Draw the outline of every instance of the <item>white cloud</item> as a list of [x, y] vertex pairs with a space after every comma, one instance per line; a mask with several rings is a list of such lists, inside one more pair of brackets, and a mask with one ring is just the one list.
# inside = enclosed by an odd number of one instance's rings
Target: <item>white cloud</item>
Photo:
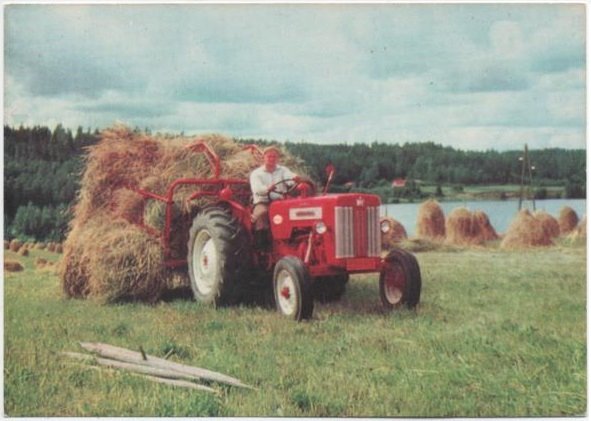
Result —
[[134, 126], [179, 132], [218, 131], [231, 135], [326, 142], [349, 141], [433, 141], [463, 148], [520, 148], [524, 140], [538, 148], [562, 142], [566, 147], [585, 147], [585, 9], [577, 5], [443, 4], [351, 4], [193, 5], [49, 5], [8, 6], [6, 17], [5, 119], [8, 124], [39, 124], [96, 127], [123, 120]]

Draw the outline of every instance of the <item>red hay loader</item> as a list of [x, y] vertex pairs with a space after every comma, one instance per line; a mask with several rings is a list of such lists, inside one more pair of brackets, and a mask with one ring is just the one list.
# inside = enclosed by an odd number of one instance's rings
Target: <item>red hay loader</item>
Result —
[[[144, 199], [144, 205], [149, 198], [166, 204], [165, 222], [162, 230], [158, 231], [144, 223], [143, 219], [137, 223], [160, 238], [165, 254], [165, 265], [170, 268], [187, 267], [195, 300], [216, 305], [234, 304], [240, 300], [240, 293], [254, 278], [272, 282], [275, 305], [280, 313], [298, 321], [312, 317], [315, 299], [332, 300], [340, 298], [343, 294], [350, 274], [379, 272], [379, 289], [382, 305], [388, 310], [404, 306], [412, 308], [418, 304], [421, 291], [421, 278], [419, 266], [414, 255], [397, 248], [382, 258], [381, 241], [381, 230], [387, 230], [389, 225], [380, 226], [379, 210], [381, 203], [378, 196], [358, 193], [327, 194], [328, 186], [334, 172], [333, 167], [327, 185], [322, 193], [317, 193], [314, 185], [308, 181], [296, 183], [292, 180], [282, 180], [291, 187], [283, 199], [272, 201], [269, 210], [271, 240], [270, 247], [258, 248], [254, 240], [251, 218], [252, 198], [248, 180], [222, 177], [219, 157], [206, 143], [197, 142], [188, 146], [193, 152], [205, 154], [211, 168], [211, 176], [207, 178], [181, 178], [171, 183], [164, 197], [145, 190], [134, 188]], [[171, 245], [176, 236], [187, 236], [187, 232], [172, 232], [174, 197], [180, 187], [196, 189], [187, 200], [205, 202], [193, 219], [188, 235], [187, 255], [186, 259], [175, 258]], [[250, 144], [248, 148], [257, 157], [262, 158], [261, 150]]]

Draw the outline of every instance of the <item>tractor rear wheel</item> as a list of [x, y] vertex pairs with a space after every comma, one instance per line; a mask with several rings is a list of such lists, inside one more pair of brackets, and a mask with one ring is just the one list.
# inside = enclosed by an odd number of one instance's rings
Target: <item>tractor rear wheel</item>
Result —
[[306, 267], [300, 259], [292, 256], [288, 256], [280, 259], [275, 266], [273, 279], [274, 295], [277, 309], [280, 313], [297, 321], [311, 318], [314, 306], [312, 286], [312, 282]]
[[313, 288], [314, 298], [320, 302], [324, 303], [337, 301], [342, 297], [346, 290], [346, 285], [349, 280], [349, 273], [344, 273], [344, 274], [332, 276], [325, 276], [314, 279]]
[[207, 304], [222, 305], [236, 304], [240, 295], [240, 274], [246, 272], [249, 267], [248, 239], [245, 230], [231, 214], [222, 208], [216, 207], [208, 207], [195, 217], [189, 233], [188, 252], [188, 270], [192, 288], [195, 298], [199, 301]]
[[388, 310], [405, 306], [409, 308], [413, 308], [419, 303], [421, 290], [421, 276], [419, 266], [415, 256], [401, 249], [394, 249], [385, 257], [379, 280], [380, 297], [384, 307]]

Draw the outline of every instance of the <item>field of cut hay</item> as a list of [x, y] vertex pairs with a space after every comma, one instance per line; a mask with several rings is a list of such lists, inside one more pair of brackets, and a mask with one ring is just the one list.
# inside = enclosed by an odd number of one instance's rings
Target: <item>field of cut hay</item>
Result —
[[[125, 300], [157, 301], [169, 285], [188, 284], [188, 279], [172, 282], [169, 278], [174, 275], [164, 269], [162, 251], [158, 240], [135, 225], [143, 221], [158, 229], [163, 226], [164, 203], [154, 200], [145, 200], [131, 189], [139, 188], [163, 196], [174, 180], [181, 178], [212, 178], [214, 174], [205, 155], [191, 150], [188, 146], [196, 141], [202, 141], [208, 144], [221, 159], [221, 177], [247, 180], [250, 172], [261, 163], [259, 158], [231, 139], [218, 135], [207, 135], [196, 138], [146, 135], [117, 125], [102, 132], [100, 141], [89, 149], [69, 233], [63, 247], [64, 256], [60, 268], [63, 290], [67, 296], [79, 298], [87, 297], [106, 302]], [[205, 201], [187, 200], [196, 189], [180, 187], [174, 197], [173, 237], [171, 242], [173, 258], [185, 258], [187, 237], [192, 218]], [[301, 161], [284, 152], [282, 162], [296, 172], [305, 176], [306, 170]]]

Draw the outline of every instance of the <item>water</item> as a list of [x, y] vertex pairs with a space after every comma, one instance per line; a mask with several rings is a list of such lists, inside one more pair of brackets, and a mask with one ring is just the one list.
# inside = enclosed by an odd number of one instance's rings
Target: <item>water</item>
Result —
[[[449, 202], [440, 202], [440, 205], [446, 217], [454, 209], [460, 207], [465, 207], [472, 211], [480, 210], [486, 213], [491, 223], [497, 232], [502, 233], [506, 231], [517, 212], [518, 208], [518, 200], [506, 200], [504, 201], [471, 201]], [[387, 215], [399, 221], [405, 228], [409, 236], [415, 236], [418, 209], [421, 203], [411, 203], [407, 204], [392, 204], [382, 205], [381, 216]], [[560, 210], [565, 206], [569, 206], [576, 212], [580, 219], [586, 212], [586, 199], [548, 199], [548, 200], [535, 200], [536, 210], [543, 210], [558, 219]], [[522, 208], [533, 210], [533, 206], [531, 201], [526, 201], [522, 203]]]

